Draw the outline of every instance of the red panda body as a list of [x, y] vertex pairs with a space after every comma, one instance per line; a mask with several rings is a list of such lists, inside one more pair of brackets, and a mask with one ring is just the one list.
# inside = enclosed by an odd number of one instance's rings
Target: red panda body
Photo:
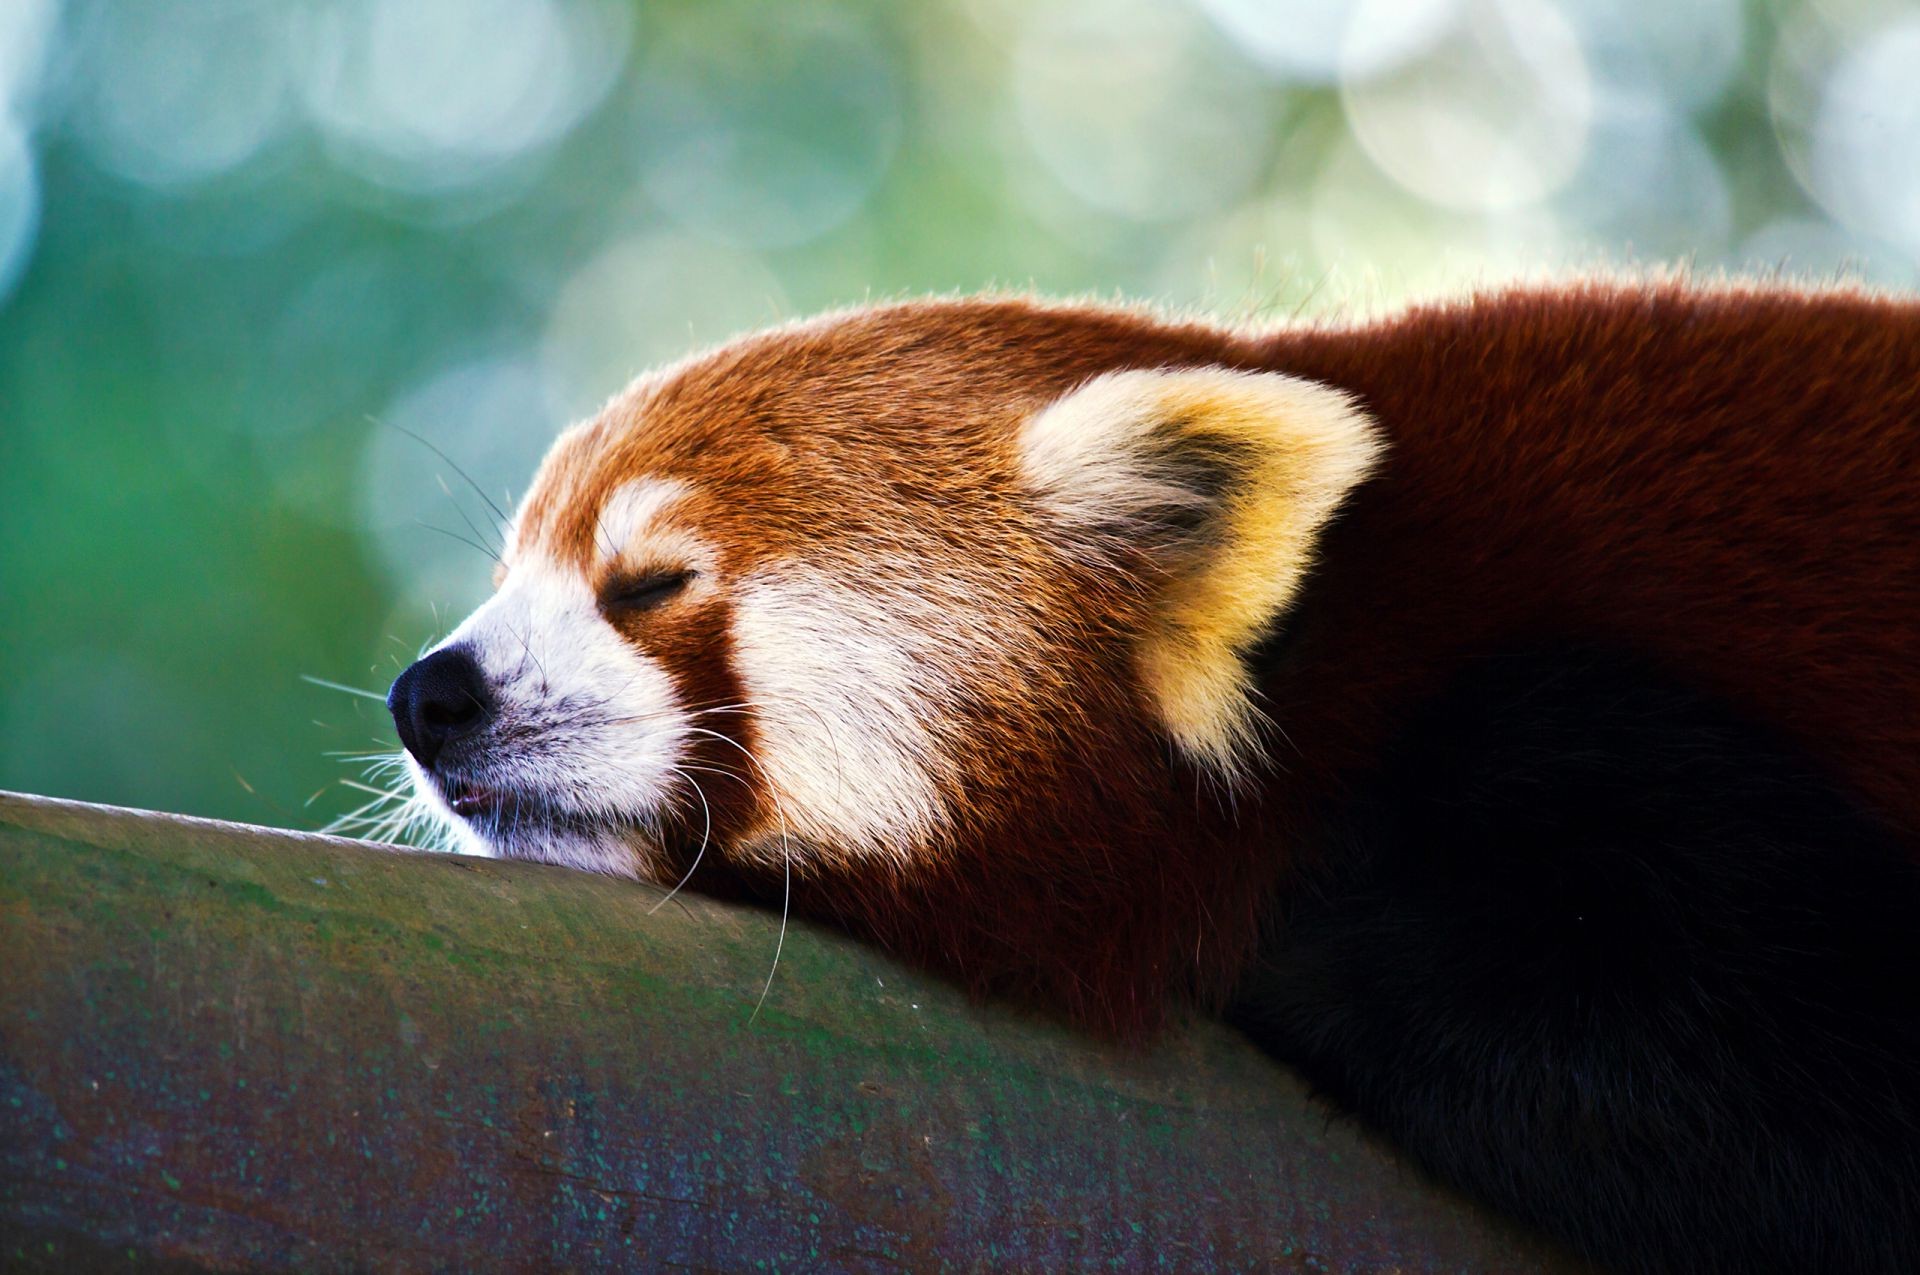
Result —
[[517, 520], [499, 597], [396, 685], [392, 704], [424, 792], [490, 848], [792, 905], [986, 991], [1042, 1000], [1099, 1029], [1138, 1036], [1182, 1000], [1216, 1007], [1439, 1175], [1606, 1264], [1634, 1270], [1907, 1269], [1920, 1254], [1920, 318], [1919, 303], [1774, 288], [1598, 284], [1497, 294], [1358, 326], [1250, 334], [1105, 310], [994, 300], [921, 303], [850, 313], [747, 340], [643, 381], [557, 445]]
[[1347, 766], [1379, 747], [1383, 726], [1359, 707], [1373, 702], [1391, 720], [1463, 657], [1538, 637], [1588, 636], [1632, 647], [1802, 743], [1836, 779], [1874, 805], [1920, 858], [1920, 410], [1920, 304], [1778, 292], [1595, 289], [1571, 294], [1524, 293], [1424, 311], [1369, 329], [1283, 338], [1271, 353], [1280, 368], [1356, 392], [1391, 436], [1387, 460], [1322, 541], [1324, 629], [1340, 636], [1322, 655], [1329, 680], [1306, 679], [1284, 720], [1297, 741], [1309, 718], [1327, 723], [1309, 756]]

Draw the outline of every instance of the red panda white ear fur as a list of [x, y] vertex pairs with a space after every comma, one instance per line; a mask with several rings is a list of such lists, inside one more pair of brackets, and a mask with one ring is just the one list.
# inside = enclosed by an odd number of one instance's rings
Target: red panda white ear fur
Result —
[[1020, 441], [1023, 473], [1066, 539], [1071, 553], [1109, 561], [1144, 552], [1165, 578], [1152, 628], [1138, 636], [1137, 664], [1145, 686], [1173, 740], [1192, 756], [1230, 780], [1244, 773], [1257, 750], [1259, 717], [1244, 654], [1296, 595], [1310, 564], [1318, 532], [1376, 461], [1383, 447], [1375, 425], [1347, 395], [1320, 384], [1283, 375], [1204, 368], [1108, 373], [1064, 396], [1026, 422]]

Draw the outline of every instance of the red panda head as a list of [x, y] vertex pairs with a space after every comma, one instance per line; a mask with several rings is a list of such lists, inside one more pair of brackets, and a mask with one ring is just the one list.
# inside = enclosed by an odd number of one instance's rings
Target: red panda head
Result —
[[1257, 368], [1252, 347], [1217, 329], [1163, 324], [1132, 313], [982, 300], [911, 304], [843, 314], [751, 338], [645, 378], [556, 442], [516, 517], [493, 597], [396, 685], [392, 701], [420, 788], [470, 837], [496, 852], [675, 883], [699, 861], [746, 879], [767, 871], [844, 887], [833, 909], [881, 908], [881, 887], [969, 877], [1115, 872], [1122, 845], [1177, 837], [1183, 813], [1242, 786], [1262, 762], [1262, 719], [1244, 656], [1297, 590], [1318, 530], [1376, 457], [1373, 428], [1340, 392]]

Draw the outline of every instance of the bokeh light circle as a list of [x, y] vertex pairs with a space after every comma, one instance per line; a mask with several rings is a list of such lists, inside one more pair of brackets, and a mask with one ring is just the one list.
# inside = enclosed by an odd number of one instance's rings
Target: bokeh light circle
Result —
[[[522, 493], [561, 423], [548, 412], [539, 368], [532, 358], [512, 352], [477, 356], [434, 371], [402, 393], [377, 419], [366, 441], [358, 487], [362, 528], [397, 589], [424, 604], [429, 600], [459, 616], [485, 596], [501, 530], [495, 508], [510, 513], [512, 500]], [[420, 441], [422, 437], [445, 454], [446, 460]]]
[[33, 101], [39, 91], [61, 6], [58, 0], [7, 0], [0, 7], [0, 113], [10, 112], [20, 119], [31, 118]]
[[40, 186], [35, 158], [25, 131], [10, 115], [0, 112], [0, 303], [4, 303], [29, 261], [39, 224], [40, 208]]
[[1388, 71], [1427, 51], [1458, 19], [1461, 0], [1319, 0], [1311, 4], [1282, 4], [1267, 0], [1194, 0], [1198, 6], [1255, 61], [1280, 79], [1329, 84], [1344, 78], [1365, 78]]
[[74, 109], [74, 123], [91, 159], [99, 166], [127, 180], [164, 188], [204, 180], [239, 167], [286, 130], [290, 122], [285, 11], [276, 5], [228, 0], [190, 5], [117, 5], [93, 10], [81, 56], [86, 60], [85, 89]]
[[1920, 14], [1889, 24], [1862, 41], [1835, 65], [1825, 85], [1812, 133], [1815, 139], [1810, 176], [1814, 193], [1835, 216], [1852, 228], [1894, 242], [1910, 255], [1920, 256]]
[[1722, 96], [1741, 66], [1746, 21], [1742, 0], [1559, 0], [1558, 8], [1578, 34], [1601, 95], [1642, 110], [1665, 102], [1683, 110], [1693, 110]]
[[1027, 143], [1049, 174], [1080, 200], [1104, 211], [1141, 221], [1163, 221], [1228, 207], [1256, 181], [1269, 148], [1275, 112], [1264, 83], [1252, 67], [1221, 55], [1219, 36], [1187, 11], [1142, 0], [1071, 1], [1036, 8], [1020, 36], [1013, 58], [1012, 100]]
[[867, 29], [834, 10], [780, 6], [712, 6], [657, 40], [639, 71], [633, 132], [639, 150], [642, 182], [648, 195], [681, 225], [698, 233], [756, 247], [787, 246], [817, 238], [854, 214], [875, 190], [894, 155], [902, 132], [902, 100], [890, 60]]
[[1609, 97], [1601, 104], [1589, 136], [1586, 158], [1578, 173], [1557, 195], [1553, 204], [1570, 225], [1580, 228], [1594, 247], [1638, 262], [1717, 258], [1732, 237], [1733, 197], [1719, 163], [1686, 116], [1666, 107], [1658, 96]]
[[616, 0], [338, 0], [315, 13], [302, 38], [309, 46], [301, 85], [307, 110], [341, 163], [377, 184], [418, 194], [445, 192], [487, 180], [511, 163], [535, 156], [569, 132], [603, 98], [624, 62], [631, 31], [630, 9]]
[[1568, 180], [1583, 162], [1594, 110], [1593, 87], [1580, 42], [1565, 17], [1539, 0], [1476, 0], [1459, 29], [1428, 56], [1395, 75], [1343, 85], [1343, 99], [1355, 137], [1374, 162], [1395, 181], [1425, 199], [1450, 209], [1493, 211], [1516, 208], [1545, 198]]
[[732, 246], [667, 232], [611, 245], [576, 271], [561, 290], [550, 316], [541, 352], [551, 412], [573, 420], [596, 410], [638, 374], [748, 329], [768, 325], [784, 317], [786, 303], [778, 280], [757, 256]]

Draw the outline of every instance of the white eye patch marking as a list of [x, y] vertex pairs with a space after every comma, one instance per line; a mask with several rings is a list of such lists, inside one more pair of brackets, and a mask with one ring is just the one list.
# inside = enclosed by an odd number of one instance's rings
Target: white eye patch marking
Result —
[[671, 479], [636, 479], [621, 485], [607, 498], [599, 514], [595, 541], [600, 563], [605, 565], [618, 559], [636, 539], [648, 531], [666, 508], [687, 493], [685, 484]]
[[[481, 759], [464, 779], [506, 790], [525, 800], [524, 813], [504, 819], [492, 838], [497, 852], [619, 875], [637, 875], [645, 849], [637, 840], [656, 819], [674, 784], [674, 767], [687, 739], [687, 723], [666, 669], [627, 644], [599, 614], [590, 590], [579, 574], [533, 560], [517, 564], [500, 590], [440, 645], [468, 644], [484, 672], [498, 708]], [[464, 820], [455, 825], [465, 840], [473, 835]]]
[[905, 858], [946, 823], [940, 780], [951, 780], [952, 765], [929, 728], [947, 688], [939, 671], [952, 656], [932, 651], [939, 639], [914, 623], [911, 597], [851, 589], [816, 571], [789, 567], [746, 579], [736, 596], [734, 644], [747, 699], [754, 704], [759, 763], [791, 831], [815, 844], [853, 853]]

